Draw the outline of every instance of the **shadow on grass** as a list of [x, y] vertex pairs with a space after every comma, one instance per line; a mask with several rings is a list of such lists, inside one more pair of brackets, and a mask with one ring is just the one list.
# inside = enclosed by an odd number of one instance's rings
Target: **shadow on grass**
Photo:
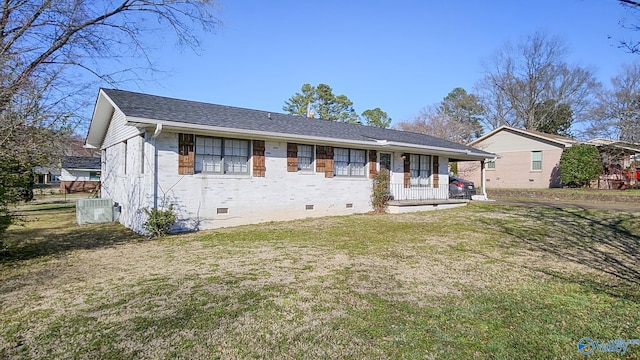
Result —
[[640, 265], [637, 261], [637, 256], [640, 252], [640, 222], [635, 214], [613, 211], [598, 211], [581, 208], [565, 208], [548, 206], [532, 207], [509, 207], [495, 206], [490, 216], [480, 218], [480, 222], [485, 226], [510, 235], [518, 242], [525, 244], [527, 248], [549, 254], [571, 263], [583, 265], [610, 275], [619, 281], [612, 282], [610, 277], [596, 278], [592, 275], [572, 274], [545, 269], [536, 270], [593, 289], [617, 296], [632, 299], [636, 301], [640, 300]]
[[70, 211], [70, 209], [75, 210], [75, 203], [71, 203], [62, 201], [53, 202], [41, 204], [36, 204], [32, 205], [28, 208], [22, 209], [14, 212], [14, 214], [18, 216], [23, 215], [28, 213], [46, 211], [54, 211], [59, 210]]
[[[4, 251], [0, 251], [0, 263], [32, 259], [45, 256], [58, 255], [71, 251], [102, 248], [144, 239], [146, 238], [137, 234], [118, 223], [109, 223], [86, 225], [77, 225], [74, 220], [75, 207], [71, 205], [47, 204], [45, 208], [33, 208], [21, 210], [19, 216], [18, 226], [11, 228], [5, 233], [4, 243], [6, 247]], [[45, 226], [40, 225], [40, 221], [45, 221]]]

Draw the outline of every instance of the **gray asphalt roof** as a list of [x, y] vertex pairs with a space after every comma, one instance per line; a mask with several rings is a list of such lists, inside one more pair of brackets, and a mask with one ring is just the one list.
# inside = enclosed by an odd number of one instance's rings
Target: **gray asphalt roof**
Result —
[[61, 167], [67, 169], [90, 169], [101, 170], [101, 158], [97, 157], [77, 157], [72, 156], [63, 158], [61, 163]]
[[493, 157], [493, 154], [428, 135], [389, 129], [317, 119], [309, 119], [304, 117], [278, 113], [164, 97], [114, 89], [102, 89], [126, 116], [157, 120], [162, 120], [190, 124], [267, 132], [348, 140], [367, 141], [384, 140], [396, 142], [452, 149], [472, 151], [477, 154], [487, 154], [487, 157]]

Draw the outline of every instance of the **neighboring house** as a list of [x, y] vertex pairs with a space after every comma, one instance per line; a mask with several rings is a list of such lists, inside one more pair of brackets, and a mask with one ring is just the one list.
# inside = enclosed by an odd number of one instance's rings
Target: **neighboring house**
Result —
[[34, 176], [34, 184], [44, 185], [48, 185], [52, 183], [58, 184], [60, 182], [61, 170], [56, 168], [50, 167], [46, 167], [38, 166], [31, 169]]
[[596, 138], [586, 142], [586, 144], [593, 145], [597, 147], [603, 162], [603, 173], [598, 180], [593, 182], [591, 186], [595, 188], [604, 189], [618, 189], [625, 188], [636, 185], [640, 179], [640, 144], [603, 138]]
[[86, 140], [86, 146], [102, 149], [101, 197], [113, 199], [120, 207], [119, 222], [138, 232], [142, 232], [146, 215], [143, 209], [173, 205], [179, 219], [174, 230], [193, 230], [308, 217], [371, 212], [372, 177], [382, 168], [390, 169], [389, 189], [395, 211], [432, 209], [457, 204], [448, 200], [448, 161], [482, 161], [496, 156], [486, 152], [426, 135], [220, 105], [175, 99], [112, 89], [100, 89]]
[[63, 158], [61, 163], [60, 188], [63, 193], [82, 192], [94, 192], [100, 186], [101, 163], [101, 159], [97, 157], [80, 157], [70, 156]]
[[[485, 162], [486, 189], [499, 188], [553, 188], [562, 186], [559, 174], [559, 161], [564, 149], [578, 143], [572, 139], [560, 136], [505, 126], [502, 126], [468, 144], [469, 145], [487, 152], [494, 153], [500, 156], [494, 161]], [[458, 166], [459, 176], [478, 182], [483, 172], [479, 165], [464, 163]]]

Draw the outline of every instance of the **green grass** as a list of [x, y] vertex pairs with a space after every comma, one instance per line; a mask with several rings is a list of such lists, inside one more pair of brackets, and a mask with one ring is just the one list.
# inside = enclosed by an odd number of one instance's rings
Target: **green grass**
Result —
[[536, 198], [588, 200], [591, 199], [594, 201], [636, 201], [634, 198], [640, 199], [640, 188], [622, 190], [614, 189], [598, 189], [576, 188], [533, 188], [531, 189], [487, 189], [489, 196], [502, 198], [506, 197], [527, 198]]
[[[449, 210], [414, 214], [334, 217], [228, 228], [147, 240], [115, 224], [75, 226], [72, 203], [44, 203], [23, 208], [24, 225], [9, 228], [6, 239], [8, 250], [0, 260], [0, 358], [32, 359], [85, 358], [129, 359], [134, 358], [407, 358], [491, 358], [570, 359], [580, 357], [576, 344], [581, 337], [605, 340], [640, 338], [640, 268], [636, 259], [640, 249], [640, 222], [636, 213], [478, 204]], [[637, 358], [640, 348], [632, 344], [623, 357]], [[620, 358], [620, 354], [594, 353], [593, 358]]]

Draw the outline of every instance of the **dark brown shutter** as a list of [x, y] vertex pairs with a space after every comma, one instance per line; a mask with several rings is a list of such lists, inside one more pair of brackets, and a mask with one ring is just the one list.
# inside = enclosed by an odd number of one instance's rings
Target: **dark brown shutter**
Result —
[[439, 185], [439, 157], [437, 156], [433, 156], [433, 185], [434, 187], [438, 187]]
[[329, 146], [325, 146], [325, 177], [328, 178], [333, 178], [334, 176], [334, 156], [333, 147]]
[[326, 156], [325, 146], [316, 146], [316, 172], [320, 173], [324, 173], [325, 171], [325, 154]]
[[373, 150], [369, 150], [369, 177], [371, 178], [378, 173], [377, 168], [377, 151]]
[[405, 157], [404, 160], [404, 187], [409, 189], [410, 185], [410, 156], [411, 155], [407, 154], [402, 155]]
[[194, 167], [195, 163], [194, 150], [194, 134], [185, 134], [179, 133], [178, 136], [179, 137], [178, 142], [178, 173], [181, 175], [187, 175], [194, 174], [195, 170]]
[[261, 140], [253, 140], [253, 177], [264, 177], [266, 169], [265, 162], [265, 141]]
[[287, 143], [287, 171], [290, 172], [297, 172], [298, 170], [298, 157], [297, 152], [298, 152], [296, 143]]
[[316, 146], [316, 172], [320, 173], [324, 173], [326, 178], [330, 178], [334, 177], [334, 168], [333, 151], [333, 147], [329, 146]]

